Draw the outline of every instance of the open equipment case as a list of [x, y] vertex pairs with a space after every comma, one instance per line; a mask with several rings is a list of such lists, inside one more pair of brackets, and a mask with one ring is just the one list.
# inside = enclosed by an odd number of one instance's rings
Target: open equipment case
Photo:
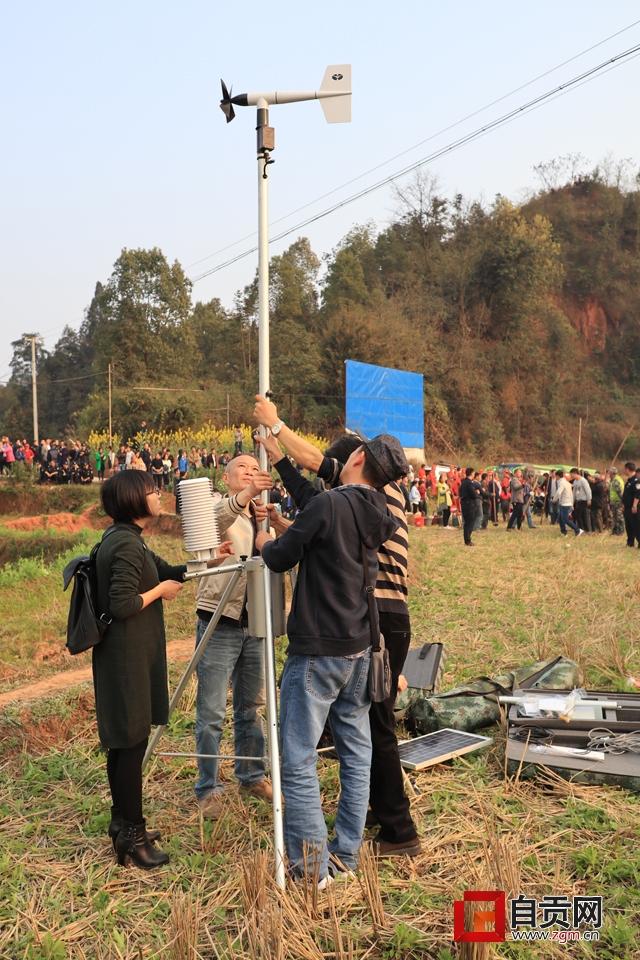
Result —
[[[508, 733], [506, 743], [507, 773], [527, 779], [536, 778], [545, 767], [563, 778], [586, 784], [605, 784], [623, 787], [640, 794], [640, 694], [594, 690], [584, 692], [581, 703], [586, 708], [590, 701], [611, 701], [615, 706], [593, 707], [593, 719], [580, 716], [566, 720], [556, 717], [519, 716], [519, 708], [516, 703], [509, 706], [507, 716]], [[605, 752], [604, 758], [590, 759], [584, 756], [567, 756], [556, 752], [549, 747], [588, 749], [594, 731], [601, 735], [608, 730], [614, 738], [622, 734], [637, 734], [637, 746], [619, 753]], [[536, 687], [535, 694], [568, 695], [573, 691], [545, 690]], [[532, 690], [520, 690], [513, 693], [524, 696]]]

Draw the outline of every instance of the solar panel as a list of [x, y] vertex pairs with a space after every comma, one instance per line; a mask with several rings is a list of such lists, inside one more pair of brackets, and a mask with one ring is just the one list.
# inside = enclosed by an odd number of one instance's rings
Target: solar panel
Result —
[[418, 770], [485, 747], [492, 743], [492, 738], [447, 728], [413, 739], [399, 742], [399, 753], [402, 766], [411, 770]]

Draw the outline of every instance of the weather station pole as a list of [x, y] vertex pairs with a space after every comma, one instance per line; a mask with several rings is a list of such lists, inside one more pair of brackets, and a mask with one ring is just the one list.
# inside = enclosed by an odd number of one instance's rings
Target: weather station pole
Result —
[[[327, 67], [319, 90], [241, 94], [234, 97], [221, 80], [222, 96], [220, 106], [228, 123], [235, 118], [234, 106], [257, 106], [258, 226], [258, 308], [259, 330], [259, 391], [264, 397], [270, 394], [269, 296], [268, 171], [272, 162], [271, 153], [275, 148], [275, 131], [269, 125], [269, 105], [319, 99], [327, 122], [349, 122], [351, 118], [351, 65], [335, 65]], [[264, 651], [267, 718], [267, 737], [273, 792], [273, 824], [276, 885], [284, 890], [286, 878], [281, 786], [274, 642], [271, 609], [271, 587], [269, 570], [265, 564], [263, 580], [266, 612], [266, 631]], [[269, 469], [266, 451], [262, 445], [260, 451], [260, 465], [263, 470]], [[263, 503], [268, 503], [268, 491], [262, 493]], [[266, 435], [266, 429], [261, 427], [262, 436]]]
[[[269, 127], [268, 102], [260, 98], [258, 102], [257, 117], [258, 223], [259, 242], [258, 248], [259, 392], [265, 396], [270, 394], [269, 297], [268, 177], [268, 167], [272, 162], [269, 152], [275, 148], [274, 130]], [[273, 627], [271, 613], [271, 595], [270, 572], [265, 564], [263, 573], [266, 631], [264, 650], [267, 736], [273, 798], [273, 823], [276, 885], [284, 890], [286, 877], [280, 769], [280, 760]], [[260, 465], [262, 470], [268, 470], [268, 460], [265, 448], [260, 445]], [[265, 490], [262, 494], [263, 503], [268, 503], [269, 493]], [[261, 427], [261, 434], [266, 435], [265, 427]], [[268, 519], [264, 526], [268, 529]]]

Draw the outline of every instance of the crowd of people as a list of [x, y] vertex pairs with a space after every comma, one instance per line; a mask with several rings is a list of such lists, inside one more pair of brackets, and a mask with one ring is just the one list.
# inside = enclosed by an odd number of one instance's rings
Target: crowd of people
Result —
[[[179, 449], [174, 452], [165, 447], [154, 451], [149, 443], [100, 446], [92, 451], [86, 442], [45, 438], [36, 444], [25, 439], [11, 440], [5, 435], [0, 444], [0, 476], [11, 476], [19, 465], [25, 465], [39, 482], [45, 484], [90, 483], [95, 479], [102, 481], [121, 470], [143, 470], [151, 473], [158, 488], [170, 490], [175, 477], [180, 479], [199, 471], [208, 471], [214, 480], [223, 473], [232, 456], [227, 449], [219, 453], [212, 449], [193, 446], [188, 450]], [[242, 453], [242, 441], [235, 440], [235, 449]]]
[[[38, 482], [44, 485], [101, 482], [119, 472], [127, 470], [138, 470], [150, 473], [158, 490], [177, 494], [180, 480], [207, 473], [215, 483], [221, 481], [232, 458], [243, 453], [243, 432], [237, 428], [234, 433], [234, 449], [231, 454], [226, 448], [219, 452], [212, 448], [193, 446], [173, 452], [167, 446], [154, 451], [149, 443], [144, 442], [140, 445], [129, 443], [116, 446], [101, 446], [92, 451], [86, 443], [74, 440], [44, 439], [37, 445], [24, 439], [11, 442], [5, 435], [0, 445], [0, 476], [12, 476], [16, 464], [25, 464]], [[281, 482], [276, 482], [270, 493], [271, 501], [285, 518], [293, 519], [297, 511], [295, 501]], [[258, 431], [253, 431], [251, 455], [258, 456]]]
[[[504, 523], [509, 531], [536, 527], [536, 519], [545, 518], [565, 536], [570, 529], [576, 534], [609, 532], [617, 536], [626, 533], [628, 545], [640, 544], [640, 527], [632, 483], [635, 477], [640, 484], [640, 470], [631, 462], [626, 462], [623, 477], [614, 466], [602, 472], [577, 469], [539, 472], [524, 469], [478, 470], [458, 466], [442, 467], [409, 464], [407, 475], [399, 481], [407, 512], [448, 529], [462, 525], [465, 545], [473, 545], [471, 533]], [[206, 472], [216, 482], [223, 477], [231, 459], [244, 452], [244, 436], [241, 428], [234, 428], [234, 451], [194, 446], [174, 452], [166, 447], [154, 451], [149, 443], [102, 446], [92, 451], [87, 444], [76, 440], [43, 439], [37, 445], [24, 438], [11, 441], [5, 434], [0, 443], [0, 475], [11, 475], [17, 464], [23, 464], [36, 473], [41, 484], [91, 484], [95, 479], [101, 481], [124, 469], [150, 472], [157, 489], [176, 493], [180, 480]], [[271, 500], [286, 519], [293, 519], [297, 512], [296, 500], [279, 481], [270, 492]], [[259, 433], [255, 429], [252, 433], [252, 456], [258, 457]]]
[[617, 536], [626, 532], [628, 545], [640, 544], [640, 517], [637, 510], [640, 497], [640, 469], [630, 460], [624, 467], [624, 479], [614, 465], [602, 472], [577, 469], [536, 472], [522, 469], [480, 472], [471, 467], [443, 469], [430, 468], [423, 464], [417, 472], [412, 469], [400, 484], [408, 511], [414, 515], [419, 514], [446, 528], [452, 523], [463, 527], [465, 545], [473, 546], [471, 535], [474, 531], [504, 523], [509, 531], [520, 530], [525, 522], [531, 530], [537, 526], [535, 519], [546, 518], [551, 525], [557, 524], [563, 536], [569, 528], [577, 535], [608, 532]]

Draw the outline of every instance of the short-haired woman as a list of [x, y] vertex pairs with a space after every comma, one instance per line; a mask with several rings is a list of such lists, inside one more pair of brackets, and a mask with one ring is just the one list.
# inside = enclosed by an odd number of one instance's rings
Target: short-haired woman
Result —
[[147, 523], [160, 512], [160, 499], [151, 474], [135, 470], [114, 473], [101, 487], [102, 504], [114, 523], [105, 533], [96, 556], [98, 610], [110, 617], [111, 622], [99, 644], [93, 648], [93, 669], [98, 729], [101, 743], [107, 750], [107, 770], [113, 806], [109, 832], [120, 864], [131, 862], [146, 870], [169, 862], [168, 856], [152, 843], [160, 834], [146, 832], [142, 806], [142, 763], [152, 725], [168, 723], [167, 660], [162, 600], [173, 600], [182, 588], [185, 565], [170, 565], [147, 548], [142, 535]]

